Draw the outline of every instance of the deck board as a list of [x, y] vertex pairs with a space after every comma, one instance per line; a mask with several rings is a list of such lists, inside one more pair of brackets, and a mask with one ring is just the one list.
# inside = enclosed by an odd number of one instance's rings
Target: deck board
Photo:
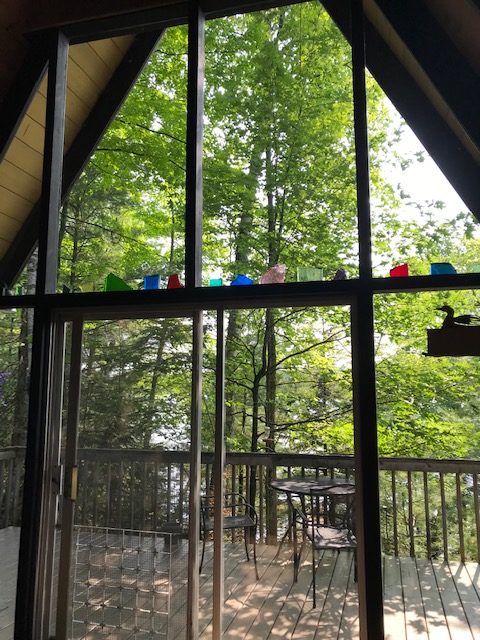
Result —
[[[357, 595], [357, 586], [354, 581], [353, 556], [352, 552], [325, 552], [320, 555], [317, 573], [317, 607], [313, 609], [311, 581], [311, 557], [305, 552], [297, 583], [293, 583], [292, 551], [286, 544], [276, 559], [276, 547], [258, 545], [259, 581], [255, 579], [253, 562], [246, 562], [243, 543], [225, 543], [225, 584], [224, 637], [234, 640], [278, 639], [291, 640], [353, 640], [359, 637]], [[475, 563], [442, 562], [407, 558], [395, 558], [387, 556], [384, 561], [385, 621], [386, 640], [473, 640], [480, 637], [480, 567]], [[19, 529], [0, 529], [0, 640], [12, 640], [13, 626]], [[185, 637], [187, 544], [180, 544], [172, 553], [171, 609], [168, 638], [179, 640]], [[212, 593], [212, 546], [209, 542], [200, 581], [200, 606], [199, 617], [201, 640], [211, 639]], [[91, 633], [88, 638], [109, 638], [104, 634]]]
[[439, 592], [445, 613], [447, 623], [451, 637], [455, 640], [475, 640], [471, 632], [466, 615], [457, 590], [448, 564], [443, 562], [435, 561], [432, 564], [434, 570]]
[[400, 558], [400, 564], [401, 580], [403, 587], [403, 594], [407, 640], [411, 640], [415, 639], [422, 640], [428, 640], [428, 635], [424, 608], [417, 570], [414, 558]]
[[387, 556], [384, 559], [384, 618], [385, 640], [406, 640], [406, 625], [402, 584], [399, 558]]
[[439, 593], [434, 570], [430, 561], [417, 558], [416, 563], [425, 614], [429, 640], [450, 640], [450, 635], [441, 598]]

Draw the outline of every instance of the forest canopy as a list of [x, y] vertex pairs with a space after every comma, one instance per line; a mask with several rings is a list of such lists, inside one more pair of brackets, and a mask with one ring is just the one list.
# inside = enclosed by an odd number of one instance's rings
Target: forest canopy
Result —
[[[358, 276], [358, 262], [351, 49], [319, 3], [307, 3], [209, 21], [206, 28], [203, 245], [203, 284], [221, 276], [227, 283], [241, 272], [256, 280], [272, 265], [286, 264], [286, 281], [295, 281], [298, 267], [320, 267], [327, 280], [341, 267], [351, 279]], [[169, 274], [184, 272], [184, 249], [187, 28], [168, 28], [133, 89], [65, 202], [61, 212], [59, 282], [73, 291], [98, 291], [110, 271], [137, 289], [147, 274], [160, 274], [164, 286]], [[352, 453], [353, 441], [350, 318], [348, 307], [237, 310], [228, 312], [226, 343], [226, 443], [230, 450]], [[446, 457], [477, 457], [479, 425], [476, 396], [479, 367], [477, 359], [424, 358], [426, 326], [439, 326], [442, 317], [435, 309], [445, 303], [472, 313], [479, 307], [475, 291], [377, 296], [375, 305], [379, 444], [381, 454]], [[88, 322], [84, 332], [80, 445], [85, 447], [188, 448], [191, 368], [191, 322], [187, 319], [171, 319]], [[406, 218], [398, 214], [410, 197], [386, 179], [385, 165], [412, 161], [398, 156], [397, 146], [403, 132], [392, 120], [391, 110], [379, 86], [367, 76], [372, 207], [374, 224], [374, 265], [385, 274], [398, 261], [408, 262], [412, 273], [427, 274], [430, 261], [447, 260], [467, 271], [480, 250], [470, 213], [446, 219], [440, 202], [408, 203], [416, 215]], [[0, 319], [0, 401], [5, 411], [1, 431], [2, 445], [24, 444], [32, 316], [30, 310], [3, 312]], [[215, 318], [206, 315], [203, 419], [205, 448], [213, 446]], [[33, 283], [34, 260], [23, 277], [27, 287]]]

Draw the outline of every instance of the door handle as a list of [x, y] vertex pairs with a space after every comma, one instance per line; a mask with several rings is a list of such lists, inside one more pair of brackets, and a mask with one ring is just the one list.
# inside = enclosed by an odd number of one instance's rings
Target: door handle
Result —
[[77, 500], [78, 492], [78, 466], [74, 465], [76, 466], [71, 466], [66, 469], [65, 488], [65, 497], [73, 502]]

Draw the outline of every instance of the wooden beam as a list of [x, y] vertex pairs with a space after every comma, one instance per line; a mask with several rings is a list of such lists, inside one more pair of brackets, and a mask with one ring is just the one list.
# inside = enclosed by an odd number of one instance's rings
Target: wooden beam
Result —
[[190, 479], [189, 512], [188, 557], [187, 611], [186, 640], [196, 640], [198, 636], [199, 589], [199, 550], [200, 528], [200, 501], [201, 479], [201, 435], [202, 413], [202, 378], [203, 356], [203, 315], [202, 311], [196, 311], [193, 316], [192, 383], [191, 408]]
[[367, 101], [365, 79], [365, 54], [364, 21], [361, 0], [352, 0], [351, 4], [352, 8], [352, 69], [353, 91], [354, 123], [356, 170], [356, 186], [359, 253], [359, 273], [361, 279], [371, 279], [372, 275], [370, 191], [369, 156], [367, 112]]
[[2, 160], [27, 110], [29, 105], [39, 86], [46, 71], [48, 60], [48, 52], [44, 38], [36, 38], [31, 47], [17, 75], [13, 85], [1, 103], [0, 118], [2, 125], [0, 129], [0, 161]]
[[213, 473], [214, 479], [214, 532], [213, 581], [213, 607], [212, 640], [222, 640], [223, 636], [224, 575], [224, 537], [223, 533], [224, 515], [224, 477], [225, 455], [225, 348], [224, 311], [220, 309], [217, 313], [216, 360], [215, 373], [216, 377], [215, 392], [215, 443]]
[[42, 193], [40, 207], [40, 220], [37, 277], [36, 288], [37, 294], [51, 294], [56, 292], [59, 244], [58, 231], [61, 202], [66, 94], [67, 82], [68, 42], [63, 33], [59, 31], [52, 35], [52, 49], [49, 58], [45, 136], [43, 167]]
[[42, 551], [40, 543], [45, 515], [45, 502], [49, 491], [48, 480], [45, 476], [45, 465], [49, 398], [49, 390], [52, 356], [51, 350], [53, 329], [50, 309], [42, 308], [35, 311], [32, 341], [32, 361], [30, 379], [29, 408], [22, 516], [20, 540], [14, 636], [15, 640], [38, 640], [43, 624], [41, 606], [41, 589], [44, 583], [40, 568]]
[[[480, 169], [469, 152], [461, 144], [451, 128], [432, 105], [428, 98], [368, 20], [365, 20], [366, 61], [367, 67], [381, 87], [416, 135], [475, 217], [480, 221]], [[335, 0], [320, 0], [346, 38], [351, 42], [351, 32], [347, 6]]]
[[[65, 156], [62, 184], [62, 202], [63, 202], [94, 151], [97, 145], [137, 80], [163, 32], [156, 32], [137, 36], [111, 78]], [[16, 281], [35, 247], [38, 239], [40, 206], [38, 203], [33, 209], [0, 263], [0, 282], [10, 286]]]
[[[75, 42], [84, 39], [92, 39], [94, 33], [96, 38], [111, 37], [125, 33], [137, 33], [168, 24], [182, 24], [188, 21], [189, 0], [139, 0], [133, 4], [131, 0], [110, 0], [100, 3], [94, 1], [78, 3], [72, 7], [59, 0], [53, 3], [48, 2], [49, 7], [44, 11], [39, 11], [31, 16], [26, 28], [33, 32], [61, 26]], [[207, 19], [240, 13], [245, 13], [298, 3], [306, 0], [202, 0], [202, 7]]]
[[202, 255], [203, 179], [202, 169], [203, 157], [203, 135], [204, 77], [205, 57], [204, 46], [205, 16], [198, 2], [192, 0], [189, 19], [188, 42], [188, 65], [186, 155], [186, 200], [185, 223], [185, 283], [187, 288], [201, 286], [202, 266]]
[[400, 4], [395, 0], [370, 0], [369, 5], [377, 5], [381, 22], [386, 25], [385, 36], [388, 42], [388, 29], [390, 25], [408, 50], [417, 61], [429, 80], [435, 87], [467, 135], [471, 138], [477, 149], [480, 149], [480, 122], [478, 116], [480, 105], [480, 78], [466, 62], [465, 58], [423, 4], [417, 0], [405, 0]]
[[357, 556], [358, 568], [358, 586], [360, 633], [361, 640], [384, 640], [380, 520], [379, 469], [377, 433], [373, 304], [373, 295], [361, 295], [351, 309], [352, 356], [355, 469], [356, 491], [356, 533], [358, 544]]
[[[360, 638], [372, 640], [382, 640], [384, 636], [383, 623], [383, 591], [382, 578], [379, 479], [376, 412], [373, 303], [373, 293], [365, 290], [352, 307], [352, 349], [354, 400], [354, 439], [356, 484], [356, 531], [358, 542], [358, 582]], [[351, 0], [352, 61], [356, 167], [357, 201], [359, 237], [359, 263], [360, 279], [369, 287], [372, 277], [370, 191], [366, 86], [365, 81], [365, 40], [363, 4], [362, 0]]]

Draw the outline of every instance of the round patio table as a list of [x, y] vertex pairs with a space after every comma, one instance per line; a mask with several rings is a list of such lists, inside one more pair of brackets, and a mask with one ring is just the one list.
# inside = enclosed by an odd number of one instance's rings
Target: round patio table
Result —
[[355, 485], [354, 481], [341, 478], [331, 478], [325, 476], [321, 477], [294, 477], [282, 479], [275, 479], [271, 480], [270, 485], [274, 490], [286, 493], [288, 498], [292, 494], [300, 496], [310, 495], [312, 491], [316, 493], [321, 492], [328, 496], [337, 497], [348, 495], [353, 495], [355, 492]]
[[[330, 478], [326, 476], [319, 477], [293, 477], [281, 479], [273, 479], [270, 483], [271, 488], [276, 491], [285, 493], [292, 512], [295, 512], [295, 507], [292, 501], [292, 496], [298, 496], [302, 506], [302, 510], [305, 511], [305, 497], [313, 494], [317, 497], [333, 498], [340, 502], [354, 496], [355, 494], [355, 481], [342, 478]], [[292, 520], [286, 530], [280, 542], [275, 558], [279, 555], [282, 546], [287, 537], [293, 530], [294, 524]]]

